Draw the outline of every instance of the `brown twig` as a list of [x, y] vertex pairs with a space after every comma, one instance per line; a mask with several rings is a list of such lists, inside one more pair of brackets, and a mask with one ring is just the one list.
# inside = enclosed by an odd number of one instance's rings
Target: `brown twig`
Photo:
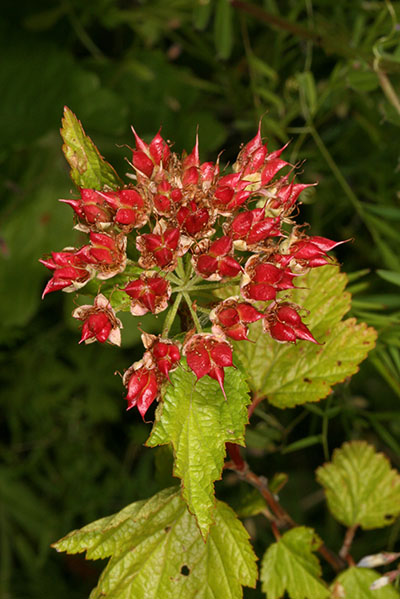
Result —
[[[271, 523], [273, 534], [274, 532], [275, 538], [279, 528], [287, 529], [296, 527], [298, 525], [281, 505], [275, 496], [269, 489], [266, 479], [258, 476], [251, 471], [249, 467], [240, 454], [239, 447], [233, 444], [227, 443], [227, 449], [232, 461], [226, 462], [225, 467], [235, 471], [239, 478], [246, 481], [258, 490], [265, 500], [273, 515], [274, 519]], [[318, 551], [331, 566], [336, 573], [342, 570], [346, 567], [346, 562], [323, 544], [319, 547]]]
[[344, 539], [343, 544], [339, 552], [339, 557], [343, 559], [343, 560], [347, 559], [350, 550], [356, 531], [358, 527], [358, 523], [354, 525], [349, 527], [346, 532]]

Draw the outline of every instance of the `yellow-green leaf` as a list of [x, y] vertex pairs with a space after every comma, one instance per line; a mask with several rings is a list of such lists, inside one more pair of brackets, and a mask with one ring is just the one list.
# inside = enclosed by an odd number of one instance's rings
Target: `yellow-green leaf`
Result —
[[177, 369], [171, 376], [172, 385], [167, 387], [162, 403], [157, 410], [155, 423], [150, 437], [147, 442], [148, 447], [172, 443], [175, 460], [174, 475], [182, 479], [182, 492], [191, 513], [195, 515], [202, 534], [206, 537], [215, 517], [215, 502], [213, 482], [220, 479], [225, 455], [225, 443], [230, 442], [244, 445], [244, 433], [248, 418], [246, 408], [249, 402], [248, 388], [242, 373], [234, 368], [225, 368], [225, 391], [228, 399], [226, 401], [217, 382], [207, 376], [196, 382], [196, 378], [183, 361], [183, 366]]
[[400, 595], [391, 584], [374, 590], [370, 589], [371, 584], [378, 579], [381, 575], [374, 571], [369, 569], [352, 567], [346, 570], [339, 575], [332, 586], [332, 598], [349, 599], [400, 599]]
[[388, 460], [382, 453], [377, 453], [372, 446], [363, 441], [354, 441], [345, 444], [334, 452], [332, 461], [319, 468], [316, 473], [318, 482], [324, 487], [329, 508], [336, 519], [347, 526], [358, 525], [365, 529], [379, 528], [391, 524], [400, 512], [400, 475], [396, 470], [392, 469]]
[[242, 599], [242, 585], [254, 587], [257, 579], [256, 558], [250, 544], [247, 532], [231, 508], [221, 501], [216, 502], [215, 523], [206, 542], [202, 538], [194, 518], [189, 512], [180, 495], [179, 489], [175, 487], [162, 491], [150, 499], [131, 504], [118, 513], [92, 523], [79, 530], [75, 530], [53, 546], [58, 550], [73, 553], [86, 552], [86, 558], [91, 559], [111, 557], [101, 576], [98, 585], [90, 595], [90, 599], [172, 599], [191, 597], [198, 599]]
[[296, 527], [282, 535], [278, 542], [272, 544], [265, 553], [262, 561], [261, 572], [262, 588], [268, 599], [279, 599], [284, 596], [286, 590], [291, 599], [326, 599], [330, 594], [325, 584], [321, 579], [321, 568], [318, 560], [314, 553], [322, 543], [312, 528]]
[[106, 188], [116, 189], [124, 185], [118, 176], [113, 167], [100, 155], [99, 151], [89, 136], [86, 135], [81, 123], [69, 108], [65, 106], [62, 122], [61, 134], [64, 141], [63, 150], [65, 156], [71, 167], [71, 178], [78, 187], [100, 190]]

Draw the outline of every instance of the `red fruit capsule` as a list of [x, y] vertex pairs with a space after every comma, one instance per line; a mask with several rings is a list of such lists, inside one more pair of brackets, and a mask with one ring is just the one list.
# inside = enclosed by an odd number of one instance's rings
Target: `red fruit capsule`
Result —
[[107, 298], [103, 294], [96, 295], [93, 305], [82, 305], [75, 309], [72, 314], [73, 317], [83, 321], [82, 332], [80, 343], [91, 343], [97, 340], [101, 343], [108, 342], [119, 346], [121, 343], [121, 336], [120, 329], [123, 327], [121, 321], [117, 318], [113, 309]]
[[237, 341], [242, 340], [248, 340], [248, 329], [247, 324], [261, 319], [265, 316], [249, 303], [240, 302], [238, 298], [233, 297], [219, 303], [217, 307], [210, 313], [210, 319], [213, 324], [212, 331], [218, 335], [225, 335]]
[[157, 397], [159, 393], [158, 383], [156, 373], [154, 369], [149, 369], [138, 362], [129, 368], [125, 373], [122, 381], [127, 388], [127, 394], [126, 399], [128, 403], [127, 411], [136, 405], [143, 419], [149, 407]]
[[300, 316], [294, 306], [289, 304], [275, 304], [267, 315], [264, 321], [264, 329], [276, 340], [280, 342], [296, 342], [297, 339], [306, 340], [318, 344], [318, 343], [304, 323], [302, 321]]
[[167, 308], [169, 298], [171, 294], [171, 286], [169, 282], [155, 273], [148, 272], [147, 274], [142, 274], [139, 279], [131, 281], [123, 290], [132, 298], [131, 309], [132, 314], [138, 316], [143, 315], [150, 311], [155, 314], [159, 313]]
[[219, 384], [225, 398], [227, 400], [223, 384], [224, 382], [224, 368], [233, 366], [232, 357], [232, 348], [228, 342], [214, 335], [202, 334], [197, 334], [192, 336], [184, 346], [184, 352], [187, 358], [187, 362], [189, 367], [199, 379], [206, 375], [216, 380]]

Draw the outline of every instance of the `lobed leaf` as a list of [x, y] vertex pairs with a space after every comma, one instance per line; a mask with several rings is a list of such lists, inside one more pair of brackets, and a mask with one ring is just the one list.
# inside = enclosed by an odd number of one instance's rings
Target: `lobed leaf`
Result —
[[371, 590], [370, 587], [373, 582], [382, 576], [373, 570], [362, 568], [350, 567], [339, 575], [332, 586], [332, 599], [336, 598], [345, 599], [400, 599], [400, 593], [390, 584], [381, 588]]
[[365, 529], [369, 529], [383, 527], [391, 524], [400, 512], [400, 474], [390, 467], [390, 463], [384, 455], [375, 451], [374, 447], [363, 441], [352, 441], [343, 445], [340, 449], [335, 450], [332, 461], [317, 469], [316, 473], [318, 482], [324, 487], [329, 508], [335, 518], [345, 525], [350, 526], [358, 525]]
[[246, 408], [249, 402], [248, 388], [243, 375], [240, 371], [232, 368], [225, 369], [225, 389], [228, 400], [225, 400], [217, 382], [207, 376], [196, 382], [194, 374], [186, 369], [186, 363], [171, 375], [172, 385], [168, 385], [162, 403], [157, 410], [155, 423], [151, 434], [147, 442], [148, 447], [172, 443], [175, 457], [174, 474], [182, 479], [183, 496], [188, 505], [190, 512], [195, 515], [199, 527], [204, 538], [206, 538], [215, 515], [214, 481], [220, 479], [225, 455], [225, 443], [229, 442], [244, 445], [244, 433], [248, 418]]
[[263, 558], [261, 568], [262, 589], [266, 594], [268, 599], [279, 599], [284, 596], [286, 590], [291, 599], [325, 599], [331, 594], [321, 579], [321, 569], [318, 559], [313, 553], [322, 544], [313, 529], [305, 527], [296, 527], [282, 535], [278, 542], [271, 544]]
[[80, 187], [101, 190], [105, 188], [117, 189], [123, 184], [114, 169], [100, 154], [97, 148], [89, 136], [86, 135], [81, 123], [69, 108], [65, 107], [62, 122], [61, 134], [64, 141], [63, 150], [65, 156], [71, 167], [71, 177], [75, 184]]
[[87, 559], [111, 558], [101, 576], [98, 585], [90, 594], [91, 599], [165, 599], [175, 599], [179, 597], [195, 597], [199, 599], [214, 599], [219, 596], [228, 599], [241, 599], [243, 585], [255, 587], [257, 578], [256, 558], [252, 550], [247, 532], [230, 507], [219, 500], [216, 505], [215, 522], [205, 543], [201, 536], [194, 517], [188, 511], [177, 487], [162, 491], [149, 499], [131, 504], [118, 513], [90, 524], [79, 530], [74, 531], [53, 545], [57, 550], [69, 553], [79, 553], [85, 551]]
[[376, 331], [362, 323], [357, 325], [355, 319], [341, 320], [350, 307], [351, 295], [344, 291], [347, 279], [337, 266], [330, 265], [312, 270], [307, 276], [300, 278], [303, 289], [297, 289], [287, 294], [288, 299], [301, 306], [310, 313], [303, 319], [314, 336], [323, 345], [316, 345], [303, 340], [295, 344], [280, 344], [264, 333], [260, 322], [252, 324], [249, 337], [253, 343], [235, 342], [235, 351], [248, 377], [249, 384], [254, 392], [267, 397], [270, 402], [280, 408], [291, 407], [308, 402], [316, 402], [326, 397], [331, 391], [332, 386], [357, 372], [359, 364], [374, 346], [376, 338]]

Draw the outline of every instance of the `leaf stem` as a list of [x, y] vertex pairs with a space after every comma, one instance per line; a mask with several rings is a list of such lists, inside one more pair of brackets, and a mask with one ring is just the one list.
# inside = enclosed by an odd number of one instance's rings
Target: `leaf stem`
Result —
[[202, 328], [198, 317], [195, 310], [193, 308], [192, 302], [190, 297], [188, 293], [186, 291], [182, 291], [182, 295], [184, 298], [187, 304], [192, 318], [196, 328], [199, 333], [203, 332], [202, 331]]
[[176, 271], [178, 274], [180, 281], [178, 282], [182, 283], [181, 282], [186, 280], [186, 276], [183, 260], [180, 256], [177, 261], [177, 264]]
[[346, 559], [349, 553], [355, 534], [358, 527], [358, 524], [354, 524], [354, 525], [348, 528], [345, 535], [343, 544], [339, 552], [339, 557], [343, 559], [343, 560]]
[[[271, 511], [275, 517], [275, 525], [279, 528], [293, 528], [298, 526], [287, 511], [281, 506], [277, 498], [268, 488], [267, 480], [258, 476], [249, 469], [248, 465], [245, 461], [242, 467], [238, 469], [233, 458], [232, 461], [226, 463], [224, 467], [235, 471], [239, 478], [246, 481], [258, 490], [265, 500]], [[323, 543], [317, 550], [331, 566], [335, 572], [339, 572], [345, 568], [347, 564], [341, 557], [337, 555]], [[229, 452], [229, 443], [227, 447]]]
[[169, 310], [166, 317], [164, 324], [164, 329], [163, 327], [162, 335], [164, 338], [168, 336], [169, 331], [172, 325], [176, 315], [183, 296], [182, 293], [178, 293], [173, 304]]

